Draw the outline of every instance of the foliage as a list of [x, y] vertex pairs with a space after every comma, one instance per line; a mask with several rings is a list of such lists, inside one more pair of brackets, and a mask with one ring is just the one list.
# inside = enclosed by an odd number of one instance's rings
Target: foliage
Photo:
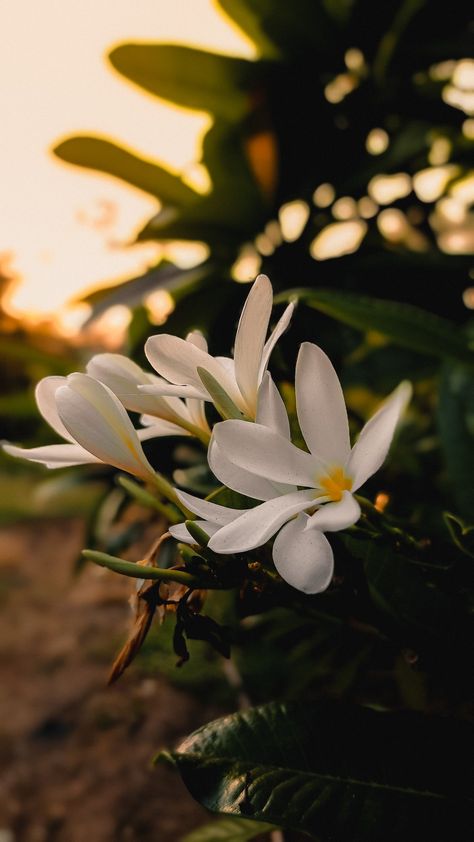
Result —
[[[112, 66], [141, 89], [187, 107], [210, 112], [214, 121], [204, 140], [202, 158], [213, 187], [203, 195], [156, 162], [144, 160], [109, 139], [83, 136], [64, 140], [55, 150], [61, 159], [119, 177], [160, 199], [161, 209], [139, 235], [139, 240], [198, 240], [209, 244], [209, 259], [186, 271], [165, 263], [92, 300], [95, 317], [117, 302], [136, 308], [128, 339], [128, 352], [143, 366], [142, 340], [151, 332], [142, 300], [158, 285], [171, 290], [177, 307], [160, 332], [183, 336], [195, 326], [206, 332], [212, 354], [228, 354], [244, 293], [233, 281], [239, 259], [248, 247], [277, 289], [276, 305], [298, 301], [291, 327], [272, 356], [272, 371], [289, 411], [293, 441], [304, 447], [296, 415], [292, 375], [298, 344], [316, 338], [337, 366], [348, 406], [351, 432], [355, 437], [382, 397], [406, 378], [414, 384], [414, 397], [382, 471], [365, 484], [358, 524], [330, 537], [336, 572], [326, 592], [310, 596], [290, 587], [276, 574], [268, 544], [244, 554], [218, 555], [201, 527], [187, 523], [196, 544], [161, 550], [136, 563], [117, 558], [151, 524], [162, 530], [164, 512], [171, 523], [180, 519], [175, 497], [165, 509], [155, 487], [141, 487], [94, 466], [84, 470], [98, 495], [89, 512], [88, 558], [138, 582], [137, 602], [153, 593], [153, 608], [166, 623], [144, 646], [141, 663], [170, 672], [178, 659], [180, 683], [195, 670], [230, 707], [216, 674], [231, 652], [253, 707], [207, 724], [170, 753], [190, 793], [211, 811], [226, 814], [188, 836], [186, 842], [251, 839], [275, 826], [297, 830], [319, 840], [465, 840], [471, 838], [467, 800], [470, 708], [474, 483], [474, 346], [461, 295], [467, 283], [468, 256], [443, 248], [439, 201], [454, 196], [466, 178], [470, 140], [461, 130], [465, 115], [440, 96], [453, 75], [445, 63], [468, 54], [467, 11], [457, 5], [449, 12], [419, 0], [384, 3], [297, 0], [289, 5], [262, 0], [219, 0], [218, 6], [254, 41], [259, 53], [255, 62], [176, 45], [124, 44], [110, 54]], [[223, 506], [250, 509], [256, 501], [217, 485], [199, 442], [158, 438], [145, 443], [146, 456], [181, 487]], [[315, 239], [339, 218], [334, 201], [349, 197], [363, 235], [360, 248], [315, 260]], [[361, 208], [375, 176], [406, 174], [409, 187], [362, 219]], [[198, 367], [199, 379], [213, 401], [208, 420], [243, 418], [232, 397], [205, 367]], [[435, 167], [433, 152], [437, 140], [443, 139], [449, 173], [442, 191], [427, 199], [416, 187], [416, 174]], [[282, 207], [298, 200], [308, 213], [296, 237], [284, 235]], [[397, 213], [405, 233], [394, 239], [383, 227], [384, 207]], [[365, 145], [373, 128], [386, 131], [388, 146], [376, 157]], [[335, 190], [328, 202], [312, 199], [316, 187], [329, 183]]]

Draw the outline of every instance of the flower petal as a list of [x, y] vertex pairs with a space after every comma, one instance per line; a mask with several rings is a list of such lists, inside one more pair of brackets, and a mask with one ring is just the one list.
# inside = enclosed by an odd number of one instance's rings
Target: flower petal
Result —
[[214, 428], [214, 437], [219, 447], [232, 463], [252, 473], [273, 481], [310, 487], [315, 487], [315, 478], [325, 469], [315, 457], [299, 449], [281, 435], [262, 425], [238, 420], [230, 420], [216, 424]]
[[[183, 543], [196, 544], [196, 540], [188, 531], [184, 523], [173, 525], [168, 527], [168, 530], [175, 539]], [[196, 520], [195, 522], [208, 536], [212, 536], [214, 534], [220, 529], [219, 525], [211, 523], [205, 520]]]
[[88, 451], [98, 457], [101, 461], [145, 479], [154, 476], [154, 472], [144, 454], [136, 432], [124, 408], [118, 399], [108, 387], [85, 374], [73, 374], [68, 377], [67, 385], [59, 388], [55, 394], [60, 418], [74, 439]]
[[287, 329], [291, 320], [294, 310], [294, 304], [290, 302], [271, 334], [264, 347], [261, 362], [259, 376], [259, 380], [261, 380], [267, 368], [271, 354], [278, 340]]
[[159, 397], [170, 397], [190, 399], [194, 399], [209, 400], [209, 396], [201, 382], [200, 388], [189, 385], [179, 385], [171, 384], [163, 378], [157, 378], [157, 382], [152, 385], [148, 385], [138, 386], [138, 393], [145, 395]]
[[202, 384], [197, 371], [198, 367], [205, 368], [225, 389], [232, 396], [233, 400], [241, 400], [233, 382], [223, 367], [213, 357], [191, 343], [178, 337], [166, 334], [151, 336], [145, 344], [145, 353], [152, 366], [168, 381], [179, 386], [186, 385], [192, 386], [198, 392], [192, 397], [201, 397], [203, 392]]
[[306, 526], [306, 530], [313, 529], [317, 529], [321, 531], [338, 531], [347, 528], [355, 523], [360, 517], [361, 513], [360, 506], [353, 496], [349, 491], [344, 491], [341, 500], [337, 502], [329, 502], [323, 505], [316, 513], [309, 517]]
[[165, 381], [144, 371], [130, 359], [123, 355], [110, 353], [102, 353], [94, 356], [87, 365], [87, 373], [107, 386], [114, 392], [125, 407], [132, 411], [151, 414], [172, 421], [182, 417], [189, 420], [186, 408], [182, 401], [177, 397], [166, 398], [154, 394], [151, 396], [141, 391], [140, 386], [149, 386], [170, 385]]
[[262, 274], [257, 277], [248, 295], [241, 314], [235, 338], [234, 355], [236, 380], [250, 416], [254, 418], [256, 413], [257, 394], [260, 366], [273, 303], [273, 292], [271, 284], [267, 276]]
[[257, 413], [256, 422], [273, 430], [289, 440], [290, 438], [290, 427], [285, 405], [276, 386], [269, 373], [267, 371], [264, 375], [258, 391]]
[[225, 525], [231, 522], [248, 510], [246, 509], [235, 509], [217, 504], [210, 501], [199, 498], [182, 491], [177, 490], [177, 496], [184, 505], [188, 509], [199, 516], [204, 518], [209, 521], [218, 525]]
[[35, 396], [37, 405], [40, 412], [43, 417], [57, 434], [65, 439], [69, 442], [76, 443], [62, 422], [58, 414], [55, 396], [57, 389], [67, 383], [67, 378], [62, 376], [48, 376], [39, 381], [35, 390]]
[[301, 346], [296, 366], [296, 391], [297, 413], [302, 433], [310, 451], [326, 461], [328, 465], [334, 464], [344, 465], [350, 453], [350, 444], [347, 414], [343, 393], [339, 380], [330, 360], [319, 347], [306, 341]]
[[208, 350], [208, 345], [206, 340], [204, 336], [201, 331], [197, 330], [193, 330], [186, 335], [186, 341], [205, 352], [209, 351]]
[[378, 470], [384, 462], [391, 444], [397, 424], [411, 397], [412, 387], [408, 381], [403, 381], [384, 402], [376, 413], [364, 426], [347, 462], [346, 473], [353, 478], [353, 491], [357, 490], [364, 482]]
[[99, 463], [102, 461], [77, 444], [56, 444], [37, 447], [28, 449], [14, 446], [7, 443], [2, 443], [3, 450], [11, 456], [25, 459], [42, 464], [48, 468], [53, 469], [92, 463]]
[[218, 553], [228, 554], [247, 551], [263, 545], [270, 538], [277, 532], [282, 525], [300, 511], [310, 506], [315, 494], [310, 490], [303, 490], [284, 495], [265, 502], [254, 508], [247, 511], [227, 525], [223, 527], [214, 535], [209, 543], [209, 548]]
[[274, 483], [267, 479], [251, 473], [229, 461], [224, 453], [212, 436], [208, 452], [208, 463], [211, 470], [220, 482], [229, 488], [241, 494], [259, 500], [265, 501], [297, 489], [296, 486]]
[[307, 515], [301, 514], [296, 519], [291, 521], [284, 526], [276, 537], [273, 547], [273, 561], [278, 572], [283, 579], [293, 587], [307, 594], [314, 594], [325, 590], [330, 583], [333, 575], [334, 565], [333, 553], [330, 545], [323, 533], [318, 530], [306, 530]]
[[[151, 423], [145, 424], [143, 429], [136, 429], [136, 433], [138, 438], [141, 442], [158, 437], [173, 436], [191, 436], [189, 432], [178, 425], [168, 421], [155, 418], [156, 417], [148, 416]], [[147, 416], [142, 416], [142, 418], [147, 418]]]

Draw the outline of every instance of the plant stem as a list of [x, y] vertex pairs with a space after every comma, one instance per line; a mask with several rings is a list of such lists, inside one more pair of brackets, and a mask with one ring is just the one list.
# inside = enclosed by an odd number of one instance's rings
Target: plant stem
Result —
[[177, 523], [182, 520], [182, 516], [173, 508], [167, 504], [163, 503], [147, 490], [127, 477], [120, 475], [117, 481], [119, 485], [125, 489], [129, 495], [135, 499], [139, 503], [148, 508], [151, 508], [159, 512], [171, 523]]
[[173, 581], [191, 587], [201, 587], [203, 582], [197, 577], [184, 571], [148, 566], [127, 561], [108, 554], [97, 551], [87, 549], [82, 551], [82, 556], [100, 566], [104, 567], [113, 571], [133, 578], [169, 581]]

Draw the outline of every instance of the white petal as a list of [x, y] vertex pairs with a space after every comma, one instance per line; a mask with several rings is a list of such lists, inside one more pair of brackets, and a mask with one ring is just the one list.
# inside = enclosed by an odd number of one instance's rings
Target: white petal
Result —
[[387, 455], [397, 424], [411, 397], [412, 385], [404, 380], [384, 402], [379, 409], [363, 428], [347, 463], [346, 471], [353, 479], [353, 491], [355, 491], [371, 476], [381, 467]]
[[[169, 525], [168, 530], [175, 539], [183, 543], [196, 544], [196, 540], [188, 531], [184, 523], [170, 526]], [[196, 520], [195, 522], [208, 536], [212, 536], [221, 528], [217, 525], [204, 520]]]
[[40, 412], [43, 417], [58, 435], [62, 437], [69, 442], [74, 443], [73, 439], [59, 417], [57, 409], [55, 396], [57, 389], [67, 383], [67, 378], [60, 376], [48, 376], [39, 381], [35, 390], [35, 396], [37, 405]]
[[[187, 436], [191, 435], [189, 432], [178, 425], [168, 421], [159, 419], [149, 416], [151, 423], [145, 425], [143, 429], [136, 429], [136, 433], [138, 438], [141, 442], [158, 437], [173, 436]], [[148, 416], [141, 416], [145, 418]]]
[[154, 472], [143, 451], [135, 430], [123, 406], [111, 390], [103, 384], [84, 374], [73, 374], [68, 377], [68, 384], [57, 389], [56, 398], [60, 418], [74, 439], [88, 451], [106, 463], [145, 479], [149, 478]]
[[19, 447], [4, 443], [2, 446], [3, 450], [11, 456], [21, 458], [42, 464], [51, 469], [60, 468], [92, 463], [97, 463], [102, 461], [86, 451], [79, 444], [58, 444], [42, 446], [28, 449]]
[[167, 382], [145, 372], [131, 360], [120, 354], [105, 353], [96, 355], [91, 359], [87, 366], [87, 373], [110, 388], [126, 408], [136, 412], [147, 413], [173, 421], [178, 417], [187, 417], [186, 406], [177, 398], [164, 398], [153, 393], [153, 397], [141, 391], [140, 386], [157, 387], [161, 384], [168, 386]]
[[271, 334], [264, 347], [263, 351], [259, 376], [259, 380], [261, 380], [268, 365], [271, 354], [278, 340], [287, 329], [291, 320], [294, 310], [294, 304], [290, 302]]
[[208, 350], [208, 345], [206, 340], [202, 332], [198, 330], [194, 330], [187, 334], [186, 341], [205, 352], [209, 351]]
[[314, 488], [316, 477], [325, 469], [315, 457], [299, 449], [281, 435], [259, 424], [236, 420], [231, 420], [215, 424], [214, 435], [218, 446], [232, 463], [250, 472], [269, 480]]
[[337, 502], [329, 502], [323, 505], [316, 513], [309, 517], [307, 522], [306, 529], [317, 529], [321, 531], [338, 531], [347, 528], [357, 522], [361, 515], [360, 506], [349, 491], [344, 491], [341, 500]]
[[256, 422], [273, 430], [289, 440], [290, 438], [290, 427], [285, 405], [276, 386], [268, 372], [266, 372], [263, 378], [258, 391], [258, 398]]
[[209, 396], [201, 382], [200, 388], [189, 385], [180, 385], [170, 384], [161, 377], [160, 380], [152, 385], [145, 385], [137, 387], [140, 394], [159, 397], [173, 397], [177, 398], [209, 400]]
[[349, 431], [346, 407], [340, 382], [330, 360], [319, 347], [311, 343], [306, 342], [301, 345], [296, 366], [296, 392], [297, 414], [303, 436], [310, 451], [318, 456], [328, 464], [344, 465], [350, 453]]
[[307, 594], [314, 594], [325, 590], [330, 583], [333, 575], [334, 565], [333, 553], [330, 545], [323, 533], [318, 530], [305, 530], [307, 516], [301, 513], [296, 520], [292, 520], [284, 526], [276, 537], [273, 548], [273, 561], [278, 572], [283, 579], [293, 587]]
[[210, 541], [209, 546], [214, 552], [228, 554], [238, 552], [244, 552], [261, 546], [278, 531], [282, 525], [300, 511], [310, 506], [314, 497], [314, 492], [307, 490], [291, 493], [265, 502], [250, 510], [219, 530]]
[[145, 352], [152, 366], [167, 380], [176, 385], [190, 385], [199, 393], [192, 397], [200, 397], [202, 393], [202, 384], [197, 371], [197, 367], [204, 367], [220, 383], [231, 396], [234, 401], [239, 400], [240, 395], [236, 393], [235, 385], [228, 376], [224, 368], [211, 356], [191, 343], [171, 335], [163, 334], [150, 337], [145, 344]]
[[235, 465], [227, 459], [225, 453], [217, 444], [212, 436], [208, 452], [208, 463], [211, 470], [222, 484], [239, 493], [255, 499], [265, 501], [297, 489], [296, 486], [274, 483], [264, 478], [249, 472]]
[[205, 408], [205, 404], [204, 400], [188, 399], [186, 401], [186, 407], [192, 424], [205, 432], [210, 434], [210, 428], [206, 417]]
[[182, 491], [177, 491], [177, 496], [187, 509], [211, 522], [221, 526], [229, 523], [239, 517], [242, 513], [248, 511], [245, 509], [235, 509], [217, 504], [194, 496]]
[[273, 292], [271, 284], [266, 275], [259, 275], [253, 285], [243, 307], [236, 334], [234, 350], [235, 372], [236, 380], [251, 417], [255, 418], [260, 366], [273, 303]]

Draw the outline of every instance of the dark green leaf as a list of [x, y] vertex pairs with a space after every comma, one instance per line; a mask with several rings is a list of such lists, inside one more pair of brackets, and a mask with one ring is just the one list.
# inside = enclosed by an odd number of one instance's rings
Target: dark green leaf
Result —
[[193, 796], [208, 809], [268, 822], [313, 834], [322, 842], [396, 842], [445, 841], [455, 834], [456, 842], [467, 842], [472, 832], [469, 805], [469, 769], [472, 753], [472, 732], [466, 723], [408, 713], [388, 714], [354, 706], [310, 702], [302, 703], [270, 704], [226, 717], [206, 725], [184, 740], [173, 755], [184, 782]]
[[297, 289], [279, 294], [274, 301], [278, 302], [296, 296], [309, 306], [346, 324], [364, 331], [370, 330], [379, 332], [398, 344], [418, 352], [443, 358], [452, 358], [474, 366], [474, 354], [462, 332], [456, 325], [441, 317], [410, 304], [382, 299], [335, 290], [323, 289]]
[[383, 540], [356, 538], [349, 534], [340, 534], [340, 539], [351, 554], [363, 561], [370, 593], [377, 608], [386, 619], [388, 629], [401, 643], [412, 647], [427, 657], [440, 657], [458, 644], [462, 646], [463, 630], [466, 617], [454, 598], [440, 586], [447, 571], [437, 571], [430, 565], [424, 569], [422, 563], [394, 550]]
[[226, 818], [217, 819], [193, 831], [181, 839], [180, 842], [246, 842], [274, 829], [274, 825], [266, 824], [236, 817], [224, 817]]
[[446, 511], [443, 516], [453, 541], [460, 550], [467, 555], [474, 558], [474, 526], [469, 526], [464, 523], [462, 519]]
[[218, 4], [221, 8], [257, 46], [261, 55], [267, 58], [278, 58], [279, 52], [272, 41], [268, 39], [261, 25], [261, 21], [257, 10], [253, 9], [247, 0], [218, 0]]
[[454, 497], [461, 513], [467, 518], [471, 518], [474, 511], [474, 375], [466, 367], [447, 365], [443, 367], [439, 391], [438, 422], [441, 435], [441, 441], [448, 469], [448, 477]]
[[77, 136], [66, 139], [54, 148], [54, 153], [61, 159], [69, 163], [107, 173], [123, 180], [156, 197], [165, 204], [178, 207], [190, 205], [197, 200], [198, 194], [176, 177], [155, 162], [147, 161], [109, 140], [97, 137], [85, 136]]
[[108, 56], [115, 69], [139, 86], [157, 96], [162, 97], [185, 107], [208, 111], [229, 120], [239, 120], [250, 108], [250, 99], [245, 89], [253, 75], [252, 63], [247, 60], [213, 53], [189, 47], [166, 44], [130, 44], [119, 45]]

